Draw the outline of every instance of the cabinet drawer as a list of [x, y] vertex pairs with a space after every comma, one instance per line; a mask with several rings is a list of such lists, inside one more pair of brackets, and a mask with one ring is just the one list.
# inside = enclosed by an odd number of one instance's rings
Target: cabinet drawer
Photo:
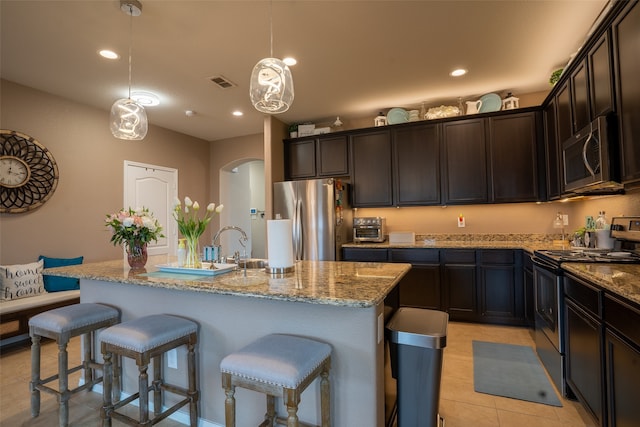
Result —
[[390, 261], [395, 262], [426, 263], [439, 263], [439, 249], [419, 249], [394, 249], [390, 250]]
[[618, 300], [607, 294], [604, 299], [604, 303], [605, 321], [607, 325], [613, 328], [632, 341], [635, 345], [640, 347], [640, 328], [637, 326], [640, 325], [640, 310], [633, 307], [628, 304]]
[[475, 264], [475, 258], [476, 250], [443, 250], [442, 253], [442, 259], [443, 263], [448, 264]]
[[494, 250], [482, 250], [478, 251], [479, 255], [479, 262], [483, 264], [515, 264], [516, 258], [515, 256], [516, 252], [515, 250], [503, 250], [498, 249]]
[[588, 284], [570, 276], [564, 276], [564, 292], [566, 296], [572, 300], [579, 306], [597, 318], [602, 319], [601, 301], [602, 291]]
[[387, 262], [388, 258], [387, 249], [373, 248], [367, 248], [369, 249], [361, 248], [343, 248], [343, 261], [381, 262]]

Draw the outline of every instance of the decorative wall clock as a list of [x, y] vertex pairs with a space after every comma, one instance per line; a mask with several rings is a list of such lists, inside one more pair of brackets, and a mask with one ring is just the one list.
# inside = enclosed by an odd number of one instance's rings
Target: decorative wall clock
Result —
[[0, 213], [20, 213], [35, 209], [45, 203], [52, 195], [56, 189], [59, 177], [57, 165], [53, 156], [49, 150], [32, 137], [15, 131], [7, 130], [0, 130]]

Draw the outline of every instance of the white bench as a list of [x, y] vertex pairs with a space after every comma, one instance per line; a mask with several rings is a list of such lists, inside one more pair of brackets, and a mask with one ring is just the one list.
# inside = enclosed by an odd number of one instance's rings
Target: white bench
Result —
[[80, 290], [70, 290], [57, 292], [45, 293], [40, 295], [8, 301], [0, 301], [0, 347], [29, 339], [29, 328], [28, 324], [29, 318], [37, 314], [56, 308], [80, 302]]

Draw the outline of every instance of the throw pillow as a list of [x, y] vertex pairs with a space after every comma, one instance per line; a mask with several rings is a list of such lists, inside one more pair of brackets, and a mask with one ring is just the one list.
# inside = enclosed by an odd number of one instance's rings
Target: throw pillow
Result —
[[[79, 289], [79, 279], [73, 278], [62, 277], [44, 274], [43, 276], [44, 280], [44, 287], [47, 292], [54, 292]], [[83, 260], [83, 256], [72, 258], [53, 258], [40, 255], [39, 259], [44, 261], [44, 268], [51, 268], [74, 265], [82, 264]]]
[[43, 268], [43, 260], [28, 264], [21, 264], [4, 266], [0, 266], [0, 299], [5, 300], [13, 300], [38, 295], [46, 292], [43, 285], [43, 278], [42, 274]]

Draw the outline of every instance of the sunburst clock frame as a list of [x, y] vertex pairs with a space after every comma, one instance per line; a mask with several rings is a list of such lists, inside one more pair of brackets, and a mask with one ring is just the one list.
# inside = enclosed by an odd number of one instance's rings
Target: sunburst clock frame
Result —
[[50, 199], [57, 187], [59, 176], [57, 164], [51, 152], [33, 137], [11, 130], [0, 130], [0, 213], [20, 213], [33, 210], [41, 206]]

